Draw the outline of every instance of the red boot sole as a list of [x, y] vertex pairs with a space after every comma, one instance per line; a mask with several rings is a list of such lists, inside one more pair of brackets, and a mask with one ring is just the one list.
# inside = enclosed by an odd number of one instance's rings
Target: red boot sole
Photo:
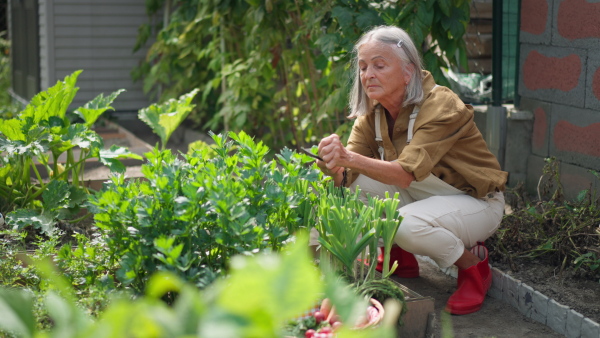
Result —
[[482, 304], [479, 305], [471, 308], [463, 309], [451, 309], [447, 306], [446, 305], [445, 311], [453, 315], [465, 315], [469, 314], [474, 313], [480, 310], [482, 306]]

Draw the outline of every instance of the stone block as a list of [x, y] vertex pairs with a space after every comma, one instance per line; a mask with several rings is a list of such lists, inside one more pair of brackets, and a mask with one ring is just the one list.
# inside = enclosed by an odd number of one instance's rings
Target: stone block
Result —
[[600, 35], [597, 28], [597, 18], [589, 13], [597, 13], [600, 9], [600, 3], [596, 1], [560, 0], [553, 0], [554, 4], [552, 10], [552, 40], [550, 44], [560, 46], [569, 46], [593, 49], [600, 49]]
[[556, 47], [538, 45], [522, 44], [519, 63], [519, 71], [520, 77], [518, 87], [521, 96], [554, 103], [558, 103], [581, 108], [585, 106], [587, 59], [588, 49]]
[[592, 109], [596, 110], [596, 111], [600, 110], [600, 53], [589, 53], [588, 57], [587, 66], [587, 82], [588, 84], [586, 90], [585, 108]]
[[579, 194], [586, 190], [594, 189], [597, 178], [587, 169], [579, 166], [561, 163], [560, 168], [560, 179], [565, 197], [569, 200], [575, 200]]
[[496, 268], [492, 268], [491, 273], [492, 271], [492, 284], [487, 294], [489, 296], [496, 299], [502, 299], [502, 292], [504, 280], [504, 273], [500, 270]]
[[507, 121], [507, 131], [505, 151], [504, 170], [510, 173], [509, 177], [508, 186], [515, 187], [526, 181], [527, 171], [527, 158], [531, 151], [531, 140], [533, 120], [518, 120], [510, 118]]
[[543, 294], [538, 291], [534, 291], [532, 297], [532, 303], [531, 312], [530, 318], [542, 324], [546, 325], [547, 321], [547, 315], [549, 298]]
[[581, 336], [581, 332], [582, 322], [584, 318], [583, 315], [573, 310], [567, 311], [566, 331], [565, 335], [569, 338], [578, 338]]
[[526, 284], [522, 283], [519, 289], [518, 310], [524, 315], [530, 319], [532, 314], [533, 308], [533, 296], [534, 292], [533, 288]]
[[503, 286], [503, 301], [510, 305], [516, 309], [518, 309], [519, 305], [519, 289], [522, 281], [515, 279], [508, 275], [505, 275]]
[[552, 299], [550, 299], [547, 306], [548, 310], [547, 317], [547, 326], [554, 330], [556, 332], [565, 336], [566, 332], [566, 326], [568, 307], [561, 304]]
[[588, 318], [584, 318], [581, 325], [581, 338], [593, 338], [600, 337], [600, 325], [592, 320]]
[[554, 156], [562, 162], [572, 164], [586, 168], [600, 168], [600, 116], [598, 111], [577, 108], [565, 105], [554, 104], [553, 107], [550, 122], [550, 129], [552, 137], [550, 141], [549, 148], [550, 156]]
[[521, 7], [520, 41], [523, 43], [544, 44], [548, 45], [551, 43], [552, 35], [552, 17], [554, 2], [553, 0], [522, 0]]
[[533, 154], [544, 157], [549, 156], [550, 129], [550, 120], [553, 105], [549, 103], [538, 100], [523, 97], [520, 102], [519, 109], [525, 111], [531, 112], [533, 116], [533, 122], [531, 134], [531, 143], [530, 147]]

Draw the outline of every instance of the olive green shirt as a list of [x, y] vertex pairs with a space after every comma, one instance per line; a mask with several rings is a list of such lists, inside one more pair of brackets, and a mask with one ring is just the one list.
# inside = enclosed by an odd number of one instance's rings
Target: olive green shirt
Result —
[[[480, 198], [491, 192], [504, 191], [508, 173], [503, 171], [494, 155], [490, 152], [484, 139], [474, 122], [474, 113], [472, 105], [465, 105], [459, 97], [448, 88], [439, 86], [432, 91], [435, 85], [434, 79], [429, 72], [425, 71], [423, 84], [424, 98], [414, 124], [412, 141], [407, 145], [407, 136], [409, 117], [415, 105], [410, 105], [402, 109], [395, 121], [391, 140], [388, 131], [388, 123], [383, 113], [381, 120], [381, 132], [386, 161], [397, 161], [408, 172], [413, 174], [417, 181], [422, 181], [432, 173], [443, 181], [472, 196]], [[357, 118], [352, 129], [348, 142], [347, 149], [370, 158], [380, 158], [378, 151], [378, 144], [375, 140], [375, 113], [371, 112]], [[352, 170], [349, 178], [351, 183], [355, 180], [360, 171]]]

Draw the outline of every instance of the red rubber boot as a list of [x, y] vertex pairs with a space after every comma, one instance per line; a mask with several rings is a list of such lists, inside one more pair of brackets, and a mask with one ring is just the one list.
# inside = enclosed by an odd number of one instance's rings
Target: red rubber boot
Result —
[[447, 303], [446, 307], [446, 311], [456, 315], [460, 315], [469, 314], [478, 311], [481, 307], [492, 282], [492, 277], [488, 262], [488, 252], [486, 247], [482, 245], [478, 245], [470, 250], [471, 252], [478, 256], [482, 261], [475, 265], [463, 270], [459, 269], [457, 281], [457, 290], [452, 294]]
[[[390, 253], [390, 269], [393, 265], [394, 261], [398, 261], [398, 266], [395, 271], [394, 274], [399, 277], [404, 278], [415, 278], [419, 277], [419, 269], [418, 262], [413, 254], [406, 251], [394, 244]], [[378, 262], [376, 269], [377, 271], [382, 272], [383, 268], [383, 254], [379, 255], [377, 260]]]

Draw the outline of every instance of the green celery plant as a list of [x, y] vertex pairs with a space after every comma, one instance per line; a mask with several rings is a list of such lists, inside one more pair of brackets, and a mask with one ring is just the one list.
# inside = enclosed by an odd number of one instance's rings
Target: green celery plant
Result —
[[[31, 224], [47, 233], [54, 229], [53, 224], [60, 220], [70, 219], [76, 215], [88, 192], [83, 179], [86, 159], [97, 158], [114, 171], [124, 171], [125, 168], [119, 160], [125, 158], [142, 158], [122, 147], [114, 146], [104, 150], [102, 138], [90, 128], [102, 113], [113, 107], [109, 106], [122, 90], [117, 91], [106, 97], [100, 95], [82, 107], [75, 110], [76, 114], [83, 119], [84, 123], [72, 123], [66, 115], [68, 108], [77, 92], [76, 81], [81, 71], [76, 71], [46, 91], [37, 94], [17, 117], [4, 121], [0, 125], [0, 152], [4, 154], [0, 159], [0, 199], [2, 203], [2, 213], [8, 213], [6, 218], [7, 224], [20, 229]], [[35, 160], [48, 172], [48, 179], [43, 179]], [[76, 148], [80, 152], [76, 158]]]
[[273, 160], [267, 160], [268, 148], [243, 133], [230, 133], [229, 137], [211, 134], [215, 144], [211, 148], [205, 147], [180, 158], [169, 151], [155, 150], [147, 155], [148, 162], [142, 166], [143, 180], [126, 180], [120, 175], [114, 175], [101, 191], [90, 197], [89, 204], [113, 262], [117, 262], [121, 267], [117, 274], [118, 280], [141, 292], [150, 274], [158, 270], [168, 270], [201, 287], [208, 285], [218, 276], [227, 271], [230, 258], [237, 254], [251, 255], [262, 250], [278, 251], [291, 235], [313, 223], [314, 214], [308, 205], [316, 199], [316, 187], [322, 176], [316, 169], [307, 165], [312, 159], [284, 148]]

